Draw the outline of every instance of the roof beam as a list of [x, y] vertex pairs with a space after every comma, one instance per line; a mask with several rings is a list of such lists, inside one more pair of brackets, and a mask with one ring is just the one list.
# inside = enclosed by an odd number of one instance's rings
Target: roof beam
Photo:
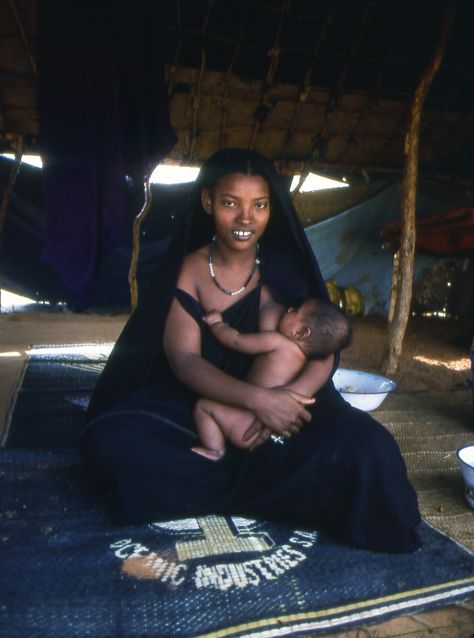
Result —
[[298, 183], [293, 192], [293, 197], [296, 196], [310, 171], [309, 164], [324, 153], [325, 138], [329, 117], [336, 105], [342, 88], [352, 65], [356, 54], [359, 48], [367, 28], [370, 22], [371, 15], [375, 5], [376, 0], [368, 0], [356, 34], [352, 41], [351, 46], [345, 60], [345, 62], [340, 72], [336, 83], [330, 95], [326, 106], [323, 124], [320, 131], [316, 136], [315, 143], [307, 160], [307, 164], [302, 172]]
[[200, 47], [201, 62], [195, 90], [191, 94], [192, 111], [191, 120], [191, 129], [189, 147], [187, 155], [191, 160], [194, 157], [197, 139], [199, 137], [198, 120], [202, 83], [204, 77], [206, 61], [205, 39], [211, 11], [213, 3], [208, 1], [207, 10], [201, 30], [201, 49]]
[[260, 129], [261, 123], [265, 120], [270, 109], [268, 103], [269, 94], [273, 84], [273, 80], [278, 66], [280, 51], [281, 39], [281, 35], [285, 19], [288, 14], [291, 0], [282, 0], [280, 7], [280, 12], [277, 24], [273, 48], [267, 53], [269, 60], [266, 76], [262, 88], [262, 96], [259, 104], [254, 113], [254, 117], [255, 121], [249, 145], [249, 150], [253, 150], [255, 145], [256, 139]]
[[315, 66], [317, 56], [323, 44], [326, 40], [329, 29], [333, 23], [332, 16], [334, 9], [336, 0], [332, 0], [329, 4], [326, 13], [324, 17], [322, 26], [317, 37], [311, 53], [311, 61], [305, 73], [302, 81], [290, 124], [281, 155], [284, 161], [286, 158], [288, 149], [292, 139], [297, 119], [299, 115], [301, 104], [307, 101], [311, 90], [311, 82], [313, 70]]
[[37, 75], [37, 65], [29, 39], [25, 29], [23, 25], [23, 22], [16, 5], [15, 0], [9, 0], [9, 4], [19, 31], [22, 41], [24, 45], [29, 62], [35, 75]]
[[235, 47], [227, 72], [223, 81], [223, 88], [220, 101], [220, 107], [221, 117], [219, 137], [219, 148], [226, 146], [227, 130], [227, 109], [228, 99], [229, 81], [239, 54], [241, 45], [243, 39], [245, 23], [242, 20], [240, 28], [239, 38]]

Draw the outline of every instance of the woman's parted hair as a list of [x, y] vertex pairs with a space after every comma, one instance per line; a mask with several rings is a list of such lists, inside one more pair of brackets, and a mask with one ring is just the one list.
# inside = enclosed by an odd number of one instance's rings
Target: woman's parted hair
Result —
[[232, 173], [241, 173], [247, 176], [261, 175], [267, 181], [275, 179], [277, 174], [271, 162], [262, 156], [255, 152], [244, 149], [237, 148], [221, 149], [215, 153], [206, 160], [202, 166], [196, 181], [196, 185], [198, 189], [207, 188], [212, 190], [220, 179], [225, 176]]

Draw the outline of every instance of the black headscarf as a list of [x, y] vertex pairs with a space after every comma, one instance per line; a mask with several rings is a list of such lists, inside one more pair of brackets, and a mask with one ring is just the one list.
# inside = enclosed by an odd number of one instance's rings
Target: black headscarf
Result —
[[141, 291], [138, 306], [125, 326], [115, 345], [90, 401], [89, 414], [90, 419], [112, 406], [132, 391], [147, 383], [157, 358], [164, 355], [162, 344], [163, 331], [184, 257], [188, 253], [209, 242], [213, 234], [212, 217], [205, 212], [201, 203], [201, 192], [204, 187], [212, 189], [221, 177], [233, 173], [242, 173], [246, 175], [259, 175], [265, 178], [270, 188], [271, 212], [270, 219], [261, 241], [261, 266], [262, 280], [270, 289], [277, 300], [286, 306], [297, 305], [310, 295], [328, 300], [327, 290], [316, 260], [283, 181], [270, 162], [257, 153], [241, 149], [225, 149], [215, 153], [203, 164], [193, 189], [183, 210], [175, 214], [176, 227], [166, 255], [147, 290]]

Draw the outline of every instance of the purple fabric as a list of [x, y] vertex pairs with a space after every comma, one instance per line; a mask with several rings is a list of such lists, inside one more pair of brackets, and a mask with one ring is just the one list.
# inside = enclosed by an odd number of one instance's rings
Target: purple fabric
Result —
[[47, 221], [42, 259], [52, 267], [69, 294], [69, 299], [78, 310], [87, 307], [94, 277], [102, 256], [113, 247], [119, 236], [125, 212], [125, 174], [141, 182], [176, 143], [176, 136], [169, 122], [168, 100], [162, 65], [151, 30], [153, 22], [144, 2], [127, 3], [104, 1], [97, 3], [65, 3], [61, 0], [41, 0], [38, 4], [38, 27], [40, 147], [43, 159], [43, 186]]

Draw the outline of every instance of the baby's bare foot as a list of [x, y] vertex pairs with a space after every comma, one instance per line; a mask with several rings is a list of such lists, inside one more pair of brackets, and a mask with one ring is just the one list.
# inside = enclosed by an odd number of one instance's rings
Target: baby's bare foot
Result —
[[224, 450], [214, 450], [202, 447], [194, 447], [190, 450], [212, 461], [217, 461], [222, 458], [224, 454]]

